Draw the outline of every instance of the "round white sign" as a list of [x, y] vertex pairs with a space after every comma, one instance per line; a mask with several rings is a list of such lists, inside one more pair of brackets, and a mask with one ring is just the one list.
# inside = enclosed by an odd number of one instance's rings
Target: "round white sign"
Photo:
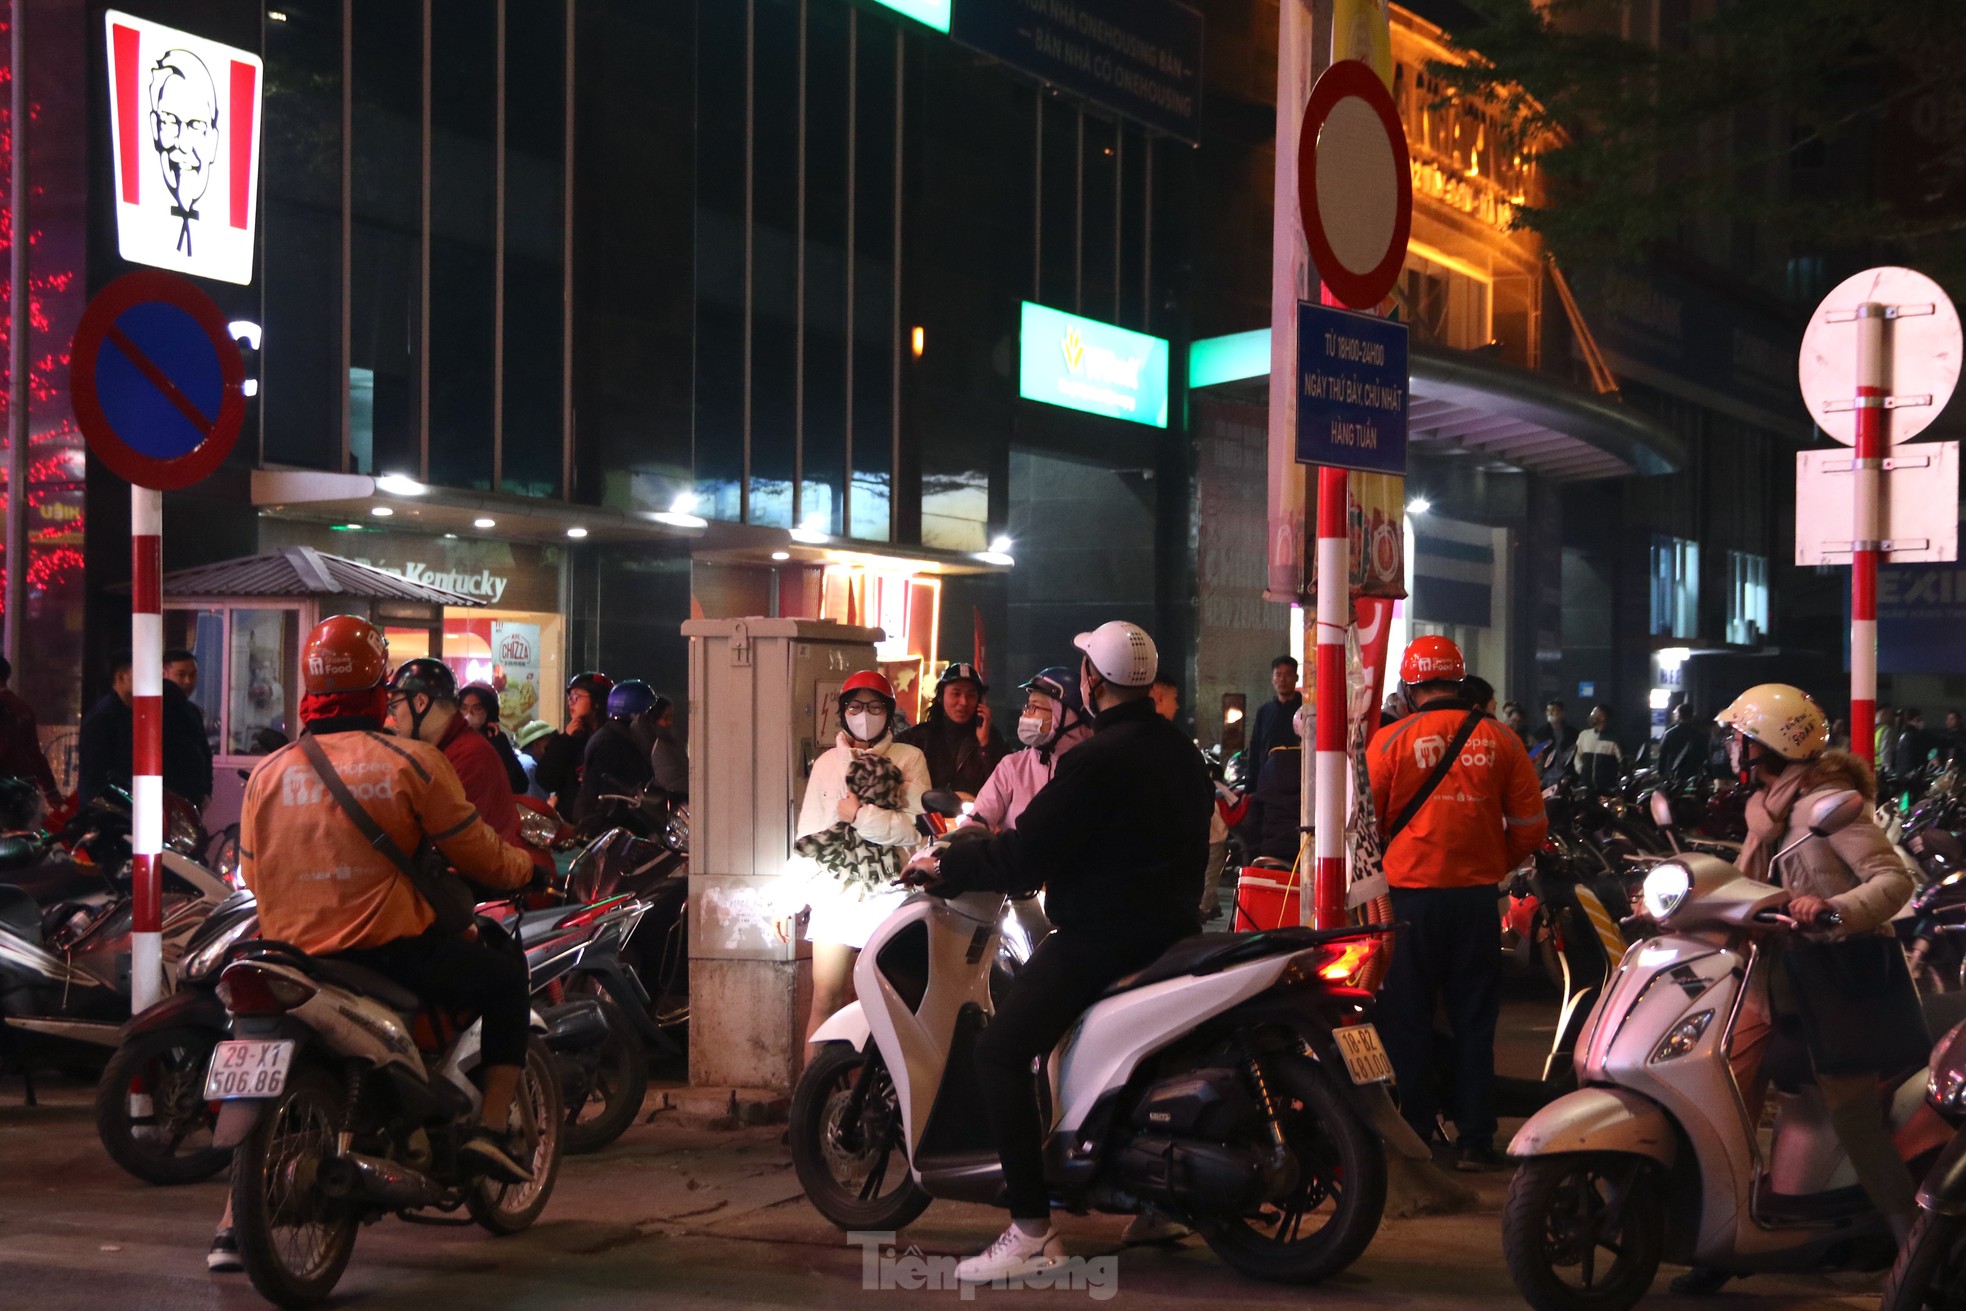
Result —
[[1820, 302], [1805, 332], [1799, 362], [1799, 385], [1813, 421], [1826, 433], [1846, 445], [1855, 445], [1856, 416], [1858, 307], [1870, 302], [1888, 307], [1884, 358], [1885, 434], [1891, 445], [1908, 440], [1933, 422], [1952, 396], [1961, 372], [1962, 333], [1960, 315], [1942, 288], [1930, 278], [1906, 267], [1886, 266], [1868, 270], [1844, 281]]

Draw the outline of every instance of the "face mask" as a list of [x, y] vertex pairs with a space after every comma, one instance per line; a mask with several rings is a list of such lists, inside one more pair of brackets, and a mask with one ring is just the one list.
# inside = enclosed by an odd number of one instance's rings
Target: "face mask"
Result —
[[871, 742], [881, 736], [885, 730], [886, 716], [878, 712], [854, 712], [846, 715], [845, 720], [849, 733], [857, 739], [864, 742]]
[[1019, 719], [1017, 733], [1020, 742], [1027, 746], [1036, 746], [1050, 735], [1048, 721], [1042, 717], [1024, 716]]
[[1745, 744], [1745, 740], [1737, 734], [1729, 738], [1727, 745], [1728, 757], [1732, 771], [1737, 774], [1744, 772], [1747, 766]]

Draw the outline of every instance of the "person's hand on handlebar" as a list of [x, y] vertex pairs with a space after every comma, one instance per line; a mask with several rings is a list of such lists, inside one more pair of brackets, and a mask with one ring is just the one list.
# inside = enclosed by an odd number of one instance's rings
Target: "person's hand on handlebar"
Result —
[[1791, 898], [1785, 909], [1786, 915], [1801, 926], [1812, 926], [1834, 914], [1834, 908], [1828, 900], [1814, 896], [1803, 895]]
[[898, 880], [903, 886], [925, 889], [933, 888], [941, 882], [940, 865], [940, 843], [924, 848], [913, 856], [901, 871]]

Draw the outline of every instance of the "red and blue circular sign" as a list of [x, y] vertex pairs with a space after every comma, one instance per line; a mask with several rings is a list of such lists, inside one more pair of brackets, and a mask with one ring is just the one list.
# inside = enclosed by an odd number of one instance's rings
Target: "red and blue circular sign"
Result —
[[117, 278], [94, 297], [83, 314], [71, 347], [70, 376], [73, 409], [92, 454], [129, 483], [158, 490], [179, 489], [205, 478], [222, 463], [236, 442], [245, 411], [244, 365], [221, 310], [186, 278], [148, 269]]

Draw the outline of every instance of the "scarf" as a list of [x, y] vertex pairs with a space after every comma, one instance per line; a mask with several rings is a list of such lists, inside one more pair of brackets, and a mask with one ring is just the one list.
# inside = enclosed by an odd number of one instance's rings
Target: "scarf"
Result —
[[1771, 859], [1787, 831], [1790, 814], [1796, 802], [1806, 790], [1811, 770], [1793, 766], [1751, 797], [1746, 808], [1747, 834], [1736, 867], [1756, 881], [1771, 882]]
[[381, 723], [387, 716], [388, 693], [386, 687], [378, 686], [370, 689], [336, 693], [307, 693], [303, 695], [299, 709], [299, 717], [304, 728], [318, 719], [366, 718]]

